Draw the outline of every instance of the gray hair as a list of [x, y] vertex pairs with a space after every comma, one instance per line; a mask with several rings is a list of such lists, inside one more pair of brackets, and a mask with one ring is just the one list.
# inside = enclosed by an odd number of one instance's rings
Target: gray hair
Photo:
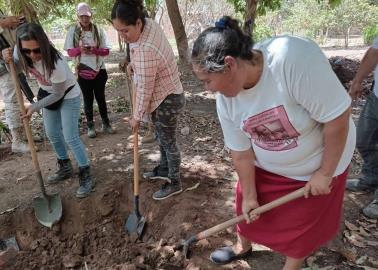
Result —
[[191, 56], [192, 63], [198, 65], [206, 72], [214, 73], [223, 71], [225, 67], [225, 63], [224, 60], [226, 56], [230, 56], [247, 60], [252, 60], [252, 52], [253, 42], [250, 36], [243, 33], [239, 26], [239, 22], [227, 16], [225, 16], [217, 22], [215, 27], [210, 27], [201, 33], [194, 43]]

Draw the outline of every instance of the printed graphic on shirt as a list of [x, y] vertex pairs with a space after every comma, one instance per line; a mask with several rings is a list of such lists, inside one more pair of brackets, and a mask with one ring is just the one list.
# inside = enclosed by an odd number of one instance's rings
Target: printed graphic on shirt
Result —
[[297, 147], [298, 136], [300, 135], [289, 121], [287, 114], [283, 105], [281, 105], [250, 117], [248, 119], [243, 121], [243, 130], [250, 135], [253, 144], [261, 148], [270, 151], [282, 151], [291, 149]]
[[48, 81], [45, 78], [36, 68], [28, 68], [29, 73], [34, 76], [34, 78], [38, 81], [40, 85], [49, 86], [53, 85]]

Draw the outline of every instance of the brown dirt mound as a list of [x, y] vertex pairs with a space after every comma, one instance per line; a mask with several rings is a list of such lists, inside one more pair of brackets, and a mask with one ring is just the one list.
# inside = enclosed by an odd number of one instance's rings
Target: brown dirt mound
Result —
[[[349, 89], [350, 83], [352, 81], [355, 76], [360, 65], [360, 61], [359, 60], [351, 59], [339, 56], [329, 57], [329, 61], [331, 65], [333, 70], [336, 74], [340, 81], [346, 89]], [[370, 75], [363, 83], [363, 95], [367, 95], [370, 92], [373, 79], [373, 75]]]

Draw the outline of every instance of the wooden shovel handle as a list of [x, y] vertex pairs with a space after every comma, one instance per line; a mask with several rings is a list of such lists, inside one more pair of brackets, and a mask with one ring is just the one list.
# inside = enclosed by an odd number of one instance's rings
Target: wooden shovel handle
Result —
[[[29, 124], [29, 120], [27, 118], [23, 118], [23, 123], [28, 142], [33, 164], [38, 182], [42, 193], [45, 197], [47, 196], [43, 181], [38, 159], [34, 142], [32, 135], [31, 129]], [[16, 68], [14, 63], [12, 59], [9, 63], [10, 71], [14, 85], [17, 98], [20, 109], [22, 114], [24, 115], [26, 114], [26, 110], [24, 104], [24, 100], [22, 94], [18, 76], [17, 75]]]
[[[281, 205], [282, 205], [293, 200], [301, 197], [304, 196], [304, 187], [303, 187], [271, 202], [261, 206], [251, 211], [251, 215], [256, 214], [261, 214]], [[236, 217], [215, 226], [199, 233], [196, 238], [197, 241], [206, 238], [227, 228], [234, 225], [239, 223], [244, 220], [244, 215], [240, 215]]]
[[[139, 194], [139, 156], [138, 137], [138, 128], [133, 129], [133, 148], [134, 168], [134, 196], [138, 196]], [[133, 80], [131, 80], [132, 90], [132, 99], [133, 97], [132, 105], [133, 109], [132, 111], [132, 115], [130, 119], [132, 119], [136, 106], [136, 88]]]
[[[24, 105], [24, 101], [21, 90], [14, 62], [11, 60], [9, 64], [11, 76], [15, 87], [18, 103], [22, 114], [24, 115], [26, 114], [26, 110]], [[36, 171], [40, 171], [39, 163], [38, 160], [35, 148], [34, 140], [33, 139], [31, 130], [28, 119], [24, 118], [23, 123], [27, 138], [31, 154], [34, 167]]]

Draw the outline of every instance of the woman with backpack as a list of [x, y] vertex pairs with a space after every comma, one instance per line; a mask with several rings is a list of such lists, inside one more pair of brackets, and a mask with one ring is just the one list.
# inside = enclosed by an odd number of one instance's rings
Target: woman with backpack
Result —
[[104, 31], [95, 24], [92, 23], [92, 11], [88, 4], [84, 3], [79, 3], [77, 9], [78, 23], [69, 28], [65, 42], [64, 47], [70, 57], [75, 58], [78, 78], [78, 82], [82, 91], [84, 102], [84, 108], [87, 121], [88, 133], [88, 137], [92, 138], [96, 137], [96, 133], [93, 116], [93, 103], [95, 97], [102, 120], [102, 130], [104, 133], [113, 134], [114, 131], [110, 124], [105, 96], [105, 87], [108, 77], [105, 66], [104, 57], [109, 55], [110, 45], [109, 45]]

